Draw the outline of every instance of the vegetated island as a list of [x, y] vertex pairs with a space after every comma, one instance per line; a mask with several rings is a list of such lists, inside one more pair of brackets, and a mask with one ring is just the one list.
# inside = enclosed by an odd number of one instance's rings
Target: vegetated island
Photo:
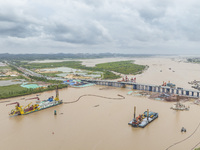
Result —
[[[48, 68], [67, 67], [75, 69], [87, 70], [92, 71], [96, 71], [103, 72], [103, 76], [100, 78], [105, 79], [117, 79], [121, 77], [120, 75], [116, 74], [117, 73], [124, 74], [133, 74], [133, 75], [142, 73], [142, 71], [149, 67], [147, 66], [135, 64], [134, 65], [133, 61], [123, 61], [104, 63], [98, 64], [94, 67], [88, 67], [84, 65], [83, 66], [81, 61], [65, 61], [61, 62], [45, 63], [35, 63], [21, 62], [17, 62], [17, 65], [31, 70], [41, 69]], [[115, 73], [112, 72], [117, 72]]]

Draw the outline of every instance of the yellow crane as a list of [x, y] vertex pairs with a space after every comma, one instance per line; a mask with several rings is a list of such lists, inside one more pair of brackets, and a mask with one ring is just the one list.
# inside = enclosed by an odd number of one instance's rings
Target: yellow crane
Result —
[[13, 102], [15, 103], [6, 104], [6, 106], [9, 105], [18, 104], [14, 107], [16, 108], [11, 111], [11, 115], [16, 115], [14, 114], [20, 115], [24, 114], [24, 108], [23, 110], [22, 106], [20, 106], [18, 102]]

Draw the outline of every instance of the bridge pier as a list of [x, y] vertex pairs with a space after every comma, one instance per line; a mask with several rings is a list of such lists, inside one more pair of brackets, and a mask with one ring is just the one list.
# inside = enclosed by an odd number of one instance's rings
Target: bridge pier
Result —
[[122, 88], [125, 88], [126, 86], [123, 82], [121, 85]]
[[133, 89], [137, 89], [137, 85], [135, 84], [133, 84]]
[[149, 91], [152, 91], [152, 86], [149, 86], [148, 90], [149, 88]]
[[117, 87], [121, 87], [125, 88], [127, 84], [128, 85], [131, 85], [133, 89], [137, 90], [141, 90], [153, 92], [157, 92], [162, 93], [160, 92], [175, 94], [187, 96], [197, 97], [200, 98], [200, 92], [198, 91], [193, 91], [181, 89], [182, 88], [177, 89], [165, 87], [160, 86], [156, 86], [140, 84], [132, 82], [117, 82], [113, 81], [99, 80], [81, 80], [84, 81], [91, 83], [94, 83], [98, 85], [112, 86]]
[[161, 91], [161, 87], [158, 87], [158, 91], [160, 94]]
[[171, 94], [174, 94], [174, 89], [171, 89]]
[[182, 89], [181, 91], [181, 95], [184, 95], [184, 91]]
[[143, 85], [141, 85], [141, 90], [144, 90], [145, 88], [145, 86]]
[[190, 92], [192, 93], [192, 96], [194, 96], [194, 92]]
[[176, 94], [179, 94], [179, 90], [177, 88], [176, 90]]
[[153, 91], [156, 92], [158, 91], [156, 89], [158, 88], [155, 86]]
[[149, 86], [145, 85], [145, 91], [148, 91], [148, 87]]

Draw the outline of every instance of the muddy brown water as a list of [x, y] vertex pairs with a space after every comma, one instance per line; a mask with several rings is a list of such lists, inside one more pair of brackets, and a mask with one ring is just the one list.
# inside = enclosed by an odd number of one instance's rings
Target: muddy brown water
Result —
[[[174, 111], [169, 108], [175, 103], [172, 103], [148, 99], [144, 97], [137, 97], [126, 94], [131, 89], [126, 89], [118, 88], [106, 90], [98, 90], [103, 86], [91, 86], [93, 87], [81, 88], [70, 88], [59, 90], [60, 98], [65, 102], [74, 101], [80, 96], [86, 94], [93, 94], [110, 97], [117, 97], [118, 94], [125, 96], [125, 99], [119, 100], [104, 99], [99, 97], [84, 97], [76, 103], [68, 104], [64, 104], [27, 115], [13, 117], [9, 117], [8, 114], [15, 105], [5, 106], [8, 103], [20, 100], [19, 103], [24, 106], [31, 102], [35, 103], [34, 100], [29, 101], [21, 100], [22, 97], [3, 100], [0, 101], [9, 101], [11, 102], [0, 103], [0, 140], [1, 150], [11, 150], [15, 149], [26, 150], [42, 150], [46, 149], [51, 150], [134, 150], [143, 150], [147, 149], [152, 150], [164, 150], [171, 145], [187, 137], [193, 132], [200, 122], [200, 106], [194, 105], [190, 102], [184, 103], [191, 106], [189, 111]], [[137, 108], [137, 115], [141, 114], [147, 109], [159, 113], [159, 118], [154, 121], [144, 128], [134, 128], [128, 125], [128, 123], [133, 117], [133, 109], [135, 105]], [[196, 133], [187, 140], [169, 149], [171, 150], [188, 150], [195, 146], [200, 140], [200, 127]], [[39, 97], [43, 99], [47, 98], [53, 95], [55, 96], [55, 91], [43, 92]], [[181, 127], [185, 127], [187, 131], [186, 133], [180, 133]], [[28, 96], [23, 96], [26, 98], [35, 97], [35, 95], [30, 95]], [[55, 117], [54, 115], [54, 110], [58, 111]]]

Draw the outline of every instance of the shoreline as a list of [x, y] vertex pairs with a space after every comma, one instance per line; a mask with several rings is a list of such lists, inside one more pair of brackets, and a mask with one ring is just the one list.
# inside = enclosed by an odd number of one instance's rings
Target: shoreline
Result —
[[[42, 129], [43, 131], [43, 135], [35, 140], [42, 149], [46, 147], [51, 150], [56, 149], [61, 146], [61, 150], [68, 149], [72, 149], [76, 150], [81, 149], [91, 149], [102, 139], [102, 143], [95, 148], [98, 150], [102, 149], [119, 150], [123, 148], [130, 150], [133, 146], [136, 149], [144, 149], [146, 148], [158, 150], [166, 148], [175, 142], [186, 137], [191, 133], [192, 133], [199, 121], [190, 116], [199, 116], [196, 114], [200, 113], [200, 107], [196, 105], [191, 105], [191, 111], [174, 111], [169, 108], [174, 104], [163, 101], [152, 100], [145, 97], [138, 97], [127, 95], [125, 94], [130, 90], [126, 89], [117, 88], [106, 90], [99, 89], [105, 86], [92, 86], [94, 87], [80, 88], [81, 89], [71, 88], [63, 89], [59, 90], [60, 99], [67, 103], [78, 99], [81, 95], [97, 93], [100, 96], [111, 97], [115, 98], [119, 94], [125, 96], [124, 100], [115, 101], [98, 97], [86, 96], [81, 98], [77, 103], [69, 104], [65, 104], [44, 110], [44, 111], [23, 116], [18, 116], [10, 119], [5, 112], [9, 112], [12, 106], [7, 107], [3, 109], [3, 112], [0, 117], [5, 124], [11, 123], [15, 125], [20, 124], [24, 125], [20, 129], [16, 131], [16, 135], [25, 135], [29, 131], [33, 138], [37, 136]], [[147, 109], [159, 113], [159, 118], [157, 119], [146, 127], [142, 129], [137, 129], [127, 125], [127, 123], [133, 118], [133, 107], [137, 105], [136, 115], [143, 113]], [[188, 148], [193, 147], [198, 141], [198, 138], [193, 139], [199, 134], [199, 130], [192, 138], [184, 143], [177, 145], [171, 150]], [[6, 148], [9, 150], [14, 146], [6, 144], [11, 140], [17, 136], [8, 136], [12, 133], [7, 131], [13, 126], [4, 127], [2, 123], [0, 126], [6, 133], [6, 137], [10, 137], [2, 143], [2, 139], [0, 142], [2, 148]], [[23, 143], [27, 146], [33, 140], [22, 136], [21, 139], [13, 142]], [[49, 91], [47, 92], [41, 93], [40, 98], [43, 99], [51, 95], [55, 95], [55, 91]], [[187, 133], [181, 134], [180, 130], [183, 125], [187, 129]], [[20, 103], [25, 106], [30, 102], [28, 102], [21, 100]], [[52, 115], [54, 110], [57, 110], [57, 116]], [[54, 140], [54, 143], [49, 143], [49, 140]], [[34, 95], [25, 97], [28, 99]], [[14, 144], [17, 149], [19, 145]], [[191, 102], [184, 102], [188, 105]], [[147, 140], [146, 144], [141, 144]], [[7, 99], [12, 101], [15, 99]], [[28, 130], [31, 126], [32, 130]], [[55, 135], [51, 135], [53, 131]], [[163, 141], [158, 143], [155, 141]], [[2, 108], [4, 104], [0, 106]], [[21, 149], [25, 150], [25, 147]]]

